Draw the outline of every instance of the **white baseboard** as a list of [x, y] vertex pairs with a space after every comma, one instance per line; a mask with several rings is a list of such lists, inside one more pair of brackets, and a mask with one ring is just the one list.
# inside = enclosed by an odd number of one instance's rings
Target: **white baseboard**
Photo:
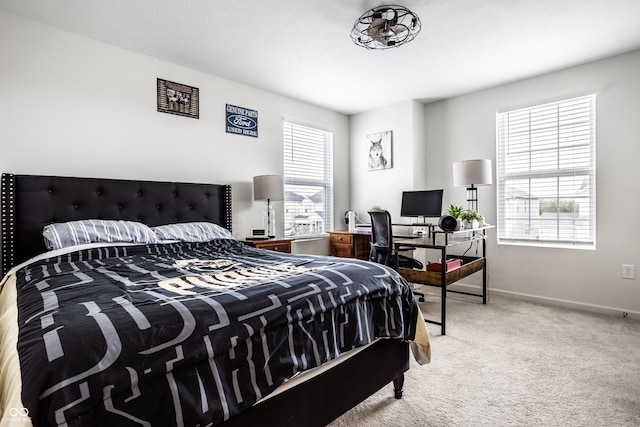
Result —
[[[640, 312], [613, 307], [585, 303], [569, 300], [547, 297], [524, 293], [516, 292], [489, 287], [487, 292], [488, 296], [495, 294], [507, 297], [533, 302], [543, 303], [575, 309], [616, 316], [623, 316], [635, 319], [640, 320]], [[482, 293], [481, 286], [461, 283], [457, 283], [449, 286], [449, 289], [456, 290], [460, 290], [465, 292]]]

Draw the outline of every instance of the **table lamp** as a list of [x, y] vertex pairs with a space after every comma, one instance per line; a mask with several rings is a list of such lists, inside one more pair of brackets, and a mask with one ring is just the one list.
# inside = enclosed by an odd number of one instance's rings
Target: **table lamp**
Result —
[[453, 163], [453, 183], [455, 187], [467, 186], [467, 194], [468, 210], [474, 209], [478, 211], [477, 185], [492, 185], [492, 167], [490, 159], [478, 159], [476, 160], [466, 160]]
[[254, 195], [254, 200], [258, 201], [262, 200], [266, 201], [266, 215], [263, 216], [266, 221], [265, 230], [269, 238], [275, 237], [275, 211], [271, 202], [276, 201], [284, 200], [283, 181], [282, 176], [278, 175], [262, 175], [253, 177]]

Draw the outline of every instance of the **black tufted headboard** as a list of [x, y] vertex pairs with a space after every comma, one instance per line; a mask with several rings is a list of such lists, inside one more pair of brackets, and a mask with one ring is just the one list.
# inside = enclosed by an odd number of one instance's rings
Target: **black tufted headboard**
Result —
[[41, 232], [44, 226], [51, 223], [85, 219], [107, 219], [139, 221], [150, 226], [193, 221], [206, 221], [216, 223], [232, 230], [231, 187], [227, 185], [122, 180], [110, 179], [3, 174], [1, 195], [2, 217], [2, 276], [14, 266], [46, 250]]

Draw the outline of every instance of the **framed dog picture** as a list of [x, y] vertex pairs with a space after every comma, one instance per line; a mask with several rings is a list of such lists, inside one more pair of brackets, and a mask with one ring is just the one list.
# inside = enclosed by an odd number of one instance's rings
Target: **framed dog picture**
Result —
[[157, 78], [157, 111], [172, 114], [199, 119], [199, 89], [197, 88], [178, 83]]
[[383, 132], [367, 135], [368, 147], [368, 170], [379, 170], [392, 168], [392, 130]]

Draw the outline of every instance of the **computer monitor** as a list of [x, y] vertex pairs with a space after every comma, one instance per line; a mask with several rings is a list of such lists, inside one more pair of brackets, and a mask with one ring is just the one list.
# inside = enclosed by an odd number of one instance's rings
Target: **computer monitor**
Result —
[[442, 188], [437, 190], [409, 191], [404, 191], [402, 195], [401, 212], [401, 217], [412, 217], [439, 218], [442, 214], [442, 206], [443, 192]]

